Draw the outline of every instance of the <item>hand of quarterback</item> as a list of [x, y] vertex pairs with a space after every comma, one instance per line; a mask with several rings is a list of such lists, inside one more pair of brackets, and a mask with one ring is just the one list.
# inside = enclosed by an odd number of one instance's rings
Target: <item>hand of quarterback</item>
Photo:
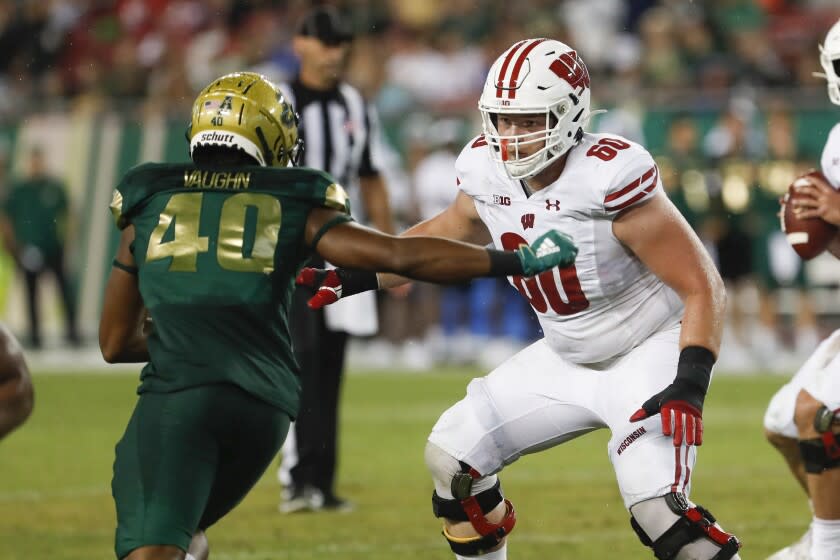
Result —
[[659, 413], [661, 414], [663, 435], [672, 436], [674, 446], [679, 447], [684, 443], [689, 446], [702, 444], [703, 436], [702, 414], [703, 402], [703, 394], [696, 385], [682, 380], [676, 381], [646, 401], [630, 418], [631, 422], [639, 421]]
[[317, 288], [317, 292], [306, 302], [311, 309], [320, 309], [335, 302], [342, 297], [342, 281], [334, 268], [329, 270], [306, 267], [301, 270], [296, 279], [296, 284], [313, 288]]
[[[829, 223], [840, 226], [840, 192], [821, 181], [812, 181], [798, 188], [797, 192], [798, 196], [793, 199], [794, 211], [795, 215], [802, 219], [806, 219], [819, 217]], [[790, 197], [787, 193], [783, 199], [787, 202]]]
[[556, 267], [565, 267], [574, 263], [578, 250], [572, 239], [568, 236], [555, 230], [551, 230], [537, 238], [530, 246], [523, 246], [515, 251], [521, 263], [524, 277], [531, 277]]

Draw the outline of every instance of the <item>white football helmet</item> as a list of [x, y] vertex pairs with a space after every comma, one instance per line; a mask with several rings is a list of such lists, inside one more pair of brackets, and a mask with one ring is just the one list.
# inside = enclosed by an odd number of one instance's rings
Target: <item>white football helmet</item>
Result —
[[[519, 41], [504, 52], [491, 66], [479, 102], [485, 138], [496, 161], [502, 163], [510, 178], [521, 179], [532, 177], [547, 167], [556, 157], [565, 153], [582, 138], [584, 127], [590, 117], [590, 78], [587, 68], [577, 53], [570, 46], [555, 40], [538, 38]], [[536, 133], [506, 136], [500, 136], [497, 127], [497, 116], [501, 114], [545, 114], [545, 129]], [[519, 159], [519, 147], [535, 143], [544, 143], [544, 147], [532, 154]]]
[[824, 70], [824, 74], [816, 74], [826, 78], [829, 97], [833, 104], [840, 105], [840, 20], [837, 21], [827, 33], [824, 44], [820, 46], [820, 62]]

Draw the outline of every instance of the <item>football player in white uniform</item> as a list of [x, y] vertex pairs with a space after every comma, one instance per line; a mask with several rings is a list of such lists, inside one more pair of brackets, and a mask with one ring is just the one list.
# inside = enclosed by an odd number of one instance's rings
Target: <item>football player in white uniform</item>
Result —
[[[584, 133], [590, 114], [590, 77], [582, 60], [572, 48], [554, 39], [529, 39], [515, 43], [492, 64], [479, 103], [485, 133], [467, 144], [455, 164], [460, 192], [444, 212], [409, 229], [404, 235], [433, 235], [507, 248], [518, 247], [553, 227], [571, 235], [579, 249], [575, 265], [527, 278], [516, 276], [509, 280], [535, 309], [546, 336], [486, 375], [469, 383], [466, 396], [441, 416], [429, 437], [425, 457], [434, 481], [433, 511], [444, 523], [444, 534], [457, 558], [505, 559], [507, 537], [515, 523], [514, 508], [502, 494], [497, 473], [522, 455], [546, 449], [602, 427], [612, 430], [609, 452], [633, 529], [659, 559], [738, 559], [739, 541], [722, 530], [708, 511], [688, 500], [697, 446], [702, 443], [702, 409], [721, 338], [725, 299], [723, 283], [699, 240], [664, 193], [655, 161], [643, 147], [617, 135]], [[387, 273], [363, 280], [357, 271], [318, 272], [308, 269], [302, 281], [319, 283], [321, 287], [309, 304], [317, 307], [364, 289], [391, 287], [406, 280]]]
[[[840, 435], [840, 355], [840, 329], [822, 343], [789, 382], [774, 395], [765, 414], [764, 425], [767, 438], [784, 456], [793, 474], [810, 498], [814, 516], [809, 529], [798, 542], [770, 556], [768, 560], [826, 560], [840, 558]], [[807, 198], [796, 197], [795, 208], [802, 218], [818, 217], [840, 226], [840, 153], [840, 122], [832, 128], [822, 154], [821, 169], [831, 186], [814, 183], [801, 191]], [[840, 20], [829, 31], [821, 50], [820, 60], [827, 80], [829, 97], [834, 104], [840, 105]], [[830, 252], [840, 259], [840, 234], [829, 247]]]

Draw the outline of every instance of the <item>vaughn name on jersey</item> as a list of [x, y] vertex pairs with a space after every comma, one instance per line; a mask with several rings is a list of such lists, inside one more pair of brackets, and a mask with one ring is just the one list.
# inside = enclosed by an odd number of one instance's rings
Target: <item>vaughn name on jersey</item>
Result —
[[459, 189], [471, 197], [497, 248], [510, 250], [531, 242], [552, 228], [572, 236], [579, 250], [576, 262], [570, 267], [545, 272], [534, 278], [513, 277], [508, 280], [530, 303], [536, 312], [548, 343], [562, 357], [574, 363], [591, 364], [602, 362], [626, 353], [654, 333], [681, 320], [683, 306], [679, 296], [647, 269], [641, 261], [613, 236], [612, 221], [621, 211], [648, 200], [662, 188], [658, 170], [651, 155], [641, 146], [617, 135], [593, 134], [586, 133], [580, 143], [570, 150], [565, 168], [558, 181], [530, 195], [523, 182], [510, 178], [501, 166], [491, 159], [490, 149], [482, 135], [477, 137], [462, 150], [456, 164]]

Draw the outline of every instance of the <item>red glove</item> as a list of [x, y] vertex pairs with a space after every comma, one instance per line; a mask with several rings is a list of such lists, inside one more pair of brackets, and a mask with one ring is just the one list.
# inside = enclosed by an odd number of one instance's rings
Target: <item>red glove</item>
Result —
[[296, 284], [309, 287], [316, 289], [315, 294], [306, 302], [311, 309], [320, 309], [337, 301], [342, 297], [342, 281], [335, 269], [327, 270], [307, 267], [302, 269], [296, 279]]
[[707, 348], [700, 346], [687, 346], [680, 352], [676, 377], [670, 385], [646, 401], [630, 418], [630, 422], [636, 422], [657, 414], [661, 414], [663, 435], [673, 437], [673, 445], [678, 448], [684, 443], [689, 446], [702, 444], [703, 440], [702, 409], [711, 378], [711, 373], [715, 360], [715, 355]]
[[362, 270], [338, 268], [329, 270], [306, 267], [302, 269], [296, 279], [296, 284], [316, 289], [315, 293], [308, 301], [308, 306], [312, 309], [320, 309], [335, 302], [339, 299], [363, 292], [379, 289], [376, 272]]
[[702, 444], [703, 438], [702, 410], [705, 393], [700, 387], [679, 378], [665, 389], [648, 400], [630, 418], [630, 422], [636, 422], [657, 414], [661, 414], [663, 435], [672, 436], [674, 446], [679, 447], [684, 443], [689, 446]]

